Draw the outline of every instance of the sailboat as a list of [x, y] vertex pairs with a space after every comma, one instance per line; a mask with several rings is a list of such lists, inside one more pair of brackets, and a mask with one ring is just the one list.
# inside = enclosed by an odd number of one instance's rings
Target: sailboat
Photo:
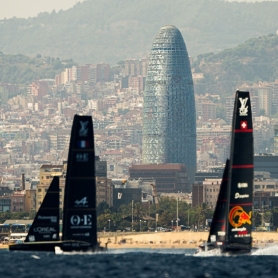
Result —
[[218, 248], [224, 254], [236, 255], [243, 254], [250, 254], [252, 247], [252, 217], [253, 195], [254, 164], [253, 135], [252, 113], [251, 108], [250, 96], [249, 92], [241, 91], [236, 92], [235, 100], [232, 127], [231, 145], [230, 154], [230, 160], [227, 160], [223, 176], [212, 222], [207, 243], [205, 243], [199, 246], [199, 251], [209, 251]]
[[225, 241], [222, 249], [222, 253], [233, 254], [233, 255], [250, 253], [252, 248], [252, 219], [253, 197], [254, 163], [253, 130], [251, 104], [249, 91], [237, 91], [236, 93], [233, 117], [231, 142], [230, 161], [228, 181], [228, 201], [226, 223]]
[[[57, 222], [59, 225], [59, 190], [54, 191], [58, 193], [58, 210], [55, 202], [56, 211], [49, 211], [51, 202], [45, 200], [52, 200], [53, 196], [51, 194], [52, 186], [48, 191], [41, 207], [37, 214], [33, 224], [34, 228], [31, 228], [24, 243], [20, 244], [10, 245], [8, 249], [13, 250], [42, 251], [54, 251], [58, 248], [62, 251], [103, 251], [107, 249], [100, 246], [97, 240], [96, 192], [95, 165], [94, 137], [92, 116], [83, 116], [75, 115], [72, 126], [68, 157], [68, 162], [65, 189], [63, 216], [63, 223], [62, 238], [53, 241], [54, 236], [51, 234], [46, 237], [39, 237], [34, 231], [42, 231], [42, 228], [50, 230], [50, 225], [42, 226], [42, 222], [38, 222], [42, 211], [49, 212], [49, 215], [43, 217], [44, 220], [49, 219], [53, 216], [57, 215]], [[51, 185], [51, 187], [54, 181], [57, 187], [57, 179], [55, 176]]]

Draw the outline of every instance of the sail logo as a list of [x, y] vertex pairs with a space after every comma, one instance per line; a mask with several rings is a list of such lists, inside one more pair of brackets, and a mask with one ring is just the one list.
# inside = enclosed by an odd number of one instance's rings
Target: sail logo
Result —
[[248, 188], [248, 183], [238, 183], [237, 186], [239, 188]]
[[77, 153], [76, 156], [76, 161], [79, 162], [88, 162], [89, 160], [89, 154], [87, 153]]
[[70, 223], [74, 226], [78, 226], [80, 225], [84, 226], [88, 226], [92, 225], [92, 215], [88, 214], [87, 214], [81, 216], [77, 215], [73, 215], [70, 219]]
[[80, 200], [76, 200], [75, 203], [76, 206], [74, 207], [78, 206], [80, 207], [81, 206], [88, 206], [88, 204], [87, 197], [85, 197]]
[[249, 198], [249, 194], [243, 194], [241, 195], [240, 193], [236, 192], [235, 195], [235, 197], [233, 198], [238, 199]]
[[246, 228], [244, 227], [240, 228], [235, 228], [230, 231], [237, 232], [242, 232], [246, 231]]
[[44, 216], [38, 215], [38, 220], [50, 220], [50, 222], [55, 223], [57, 222], [57, 216]]
[[78, 146], [78, 148], [88, 148], [89, 146], [89, 141], [85, 140], [79, 140], [77, 144]]
[[248, 128], [247, 121], [240, 121], [240, 129], [245, 130]]
[[248, 214], [241, 206], [236, 206], [232, 208], [229, 213], [229, 221], [231, 225], [232, 226], [236, 228], [240, 227], [244, 224], [248, 224], [251, 225], [252, 221], [251, 222], [252, 212], [251, 210]]
[[122, 197], [122, 193], [118, 192], [118, 199], [121, 199]]
[[41, 234], [42, 233], [49, 233], [56, 232], [56, 229], [53, 227], [36, 227], [35, 229], [34, 227], [34, 232], [36, 232]]
[[241, 105], [241, 107], [239, 109], [239, 115], [242, 116], [248, 116], [248, 106], [246, 106], [248, 98], [244, 98], [243, 100], [243, 98], [239, 98]]
[[87, 127], [89, 122], [87, 121], [80, 121], [81, 128], [79, 130], [79, 136], [82, 137], [86, 137], [88, 133], [88, 129]]

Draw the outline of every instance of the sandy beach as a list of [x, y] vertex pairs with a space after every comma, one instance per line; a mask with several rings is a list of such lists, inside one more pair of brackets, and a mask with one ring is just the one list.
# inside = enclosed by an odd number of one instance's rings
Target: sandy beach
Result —
[[[208, 236], [208, 232], [190, 232], [186, 231], [184, 232], [172, 232], [146, 233], [126, 234], [122, 233], [118, 234], [114, 233], [109, 234], [109, 233], [104, 234], [99, 237], [102, 247], [108, 242], [108, 248], [114, 249], [115, 248], [196, 248], [202, 242], [207, 240]], [[261, 247], [270, 244], [278, 244], [278, 232], [252, 232], [253, 240], [253, 245]]]
[[[208, 236], [208, 232], [191, 232], [186, 231], [182, 232], [165, 232], [137, 233], [107, 233], [99, 235], [99, 239], [101, 246], [105, 246], [106, 243], [108, 243], [108, 249], [127, 248], [197, 248], [199, 244], [207, 240]], [[274, 244], [278, 244], [278, 232], [252, 232], [253, 240], [253, 246], [258, 247], [262, 247]], [[0, 244], [0, 249], [7, 249], [8, 245]]]

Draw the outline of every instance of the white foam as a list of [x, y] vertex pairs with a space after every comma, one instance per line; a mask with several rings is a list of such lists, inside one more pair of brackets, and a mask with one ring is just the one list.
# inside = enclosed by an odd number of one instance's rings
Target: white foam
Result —
[[194, 257], [204, 257], [219, 256], [223, 256], [223, 254], [221, 252], [220, 248], [215, 248], [217, 249], [213, 249], [208, 251], [201, 251], [195, 254], [194, 253]]
[[278, 253], [278, 245], [269, 245], [271, 246], [267, 246], [260, 248], [257, 250], [251, 253], [253, 254], [250, 254], [254, 256], [259, 255], [275, 255], [275, 257]]

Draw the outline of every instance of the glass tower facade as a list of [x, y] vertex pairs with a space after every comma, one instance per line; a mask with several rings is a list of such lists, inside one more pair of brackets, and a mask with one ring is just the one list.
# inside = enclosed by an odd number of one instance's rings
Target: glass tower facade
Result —
[[196, 119], [194, 91], [191, 69], [187, 50], [182, 36], [179, 30], [174, 26], [164, 26], [159, 31], [155, 38], [151, 51], [149, 61], [144, 96], [143, 119], [142, 152], [142, 160], [143, 164], [182, 163], [186, 165], [188, 175], [192, 184], [196, 170]]

